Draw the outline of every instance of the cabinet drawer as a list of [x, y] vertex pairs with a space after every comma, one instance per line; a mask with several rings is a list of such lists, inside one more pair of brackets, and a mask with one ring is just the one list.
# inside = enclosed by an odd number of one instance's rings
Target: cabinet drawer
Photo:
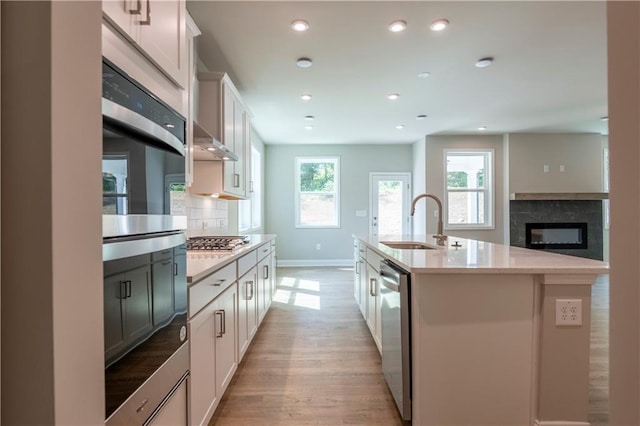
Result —
[[167, 248], [169, 249], [160, 250], [152, 253], [151, 256], [152, 262], [154, 262], [170, 258], [173, 254], [173, 249], [171, 248]]
[[195, 283], [189, 289], [189, 317], [191, 318], [199, 312], [204, 307], [227, 288], [234, 283], [237, 277], [236, 272], [237, 265], [235, 261]]
[[252, 252], [238, 259], [238, 276], [240, 277], [247, 273], [247, 271], [255, 266], [258, 262], [258, 254], [255, 249]]
[[376, 272], [379, 272], [380, 264], [380, 263], [384, 258], [377, 253], [372, 250], [368, 248], [366, 250], [366, 257], [367, 263], [368, 263], [374, 268]]
[[266, 243], [268, 244], [264, 244], [257, 249], [258, 255], [258, 261], [262, 260], [263, 259], [271, 252], [271, 248], [270, 244]]

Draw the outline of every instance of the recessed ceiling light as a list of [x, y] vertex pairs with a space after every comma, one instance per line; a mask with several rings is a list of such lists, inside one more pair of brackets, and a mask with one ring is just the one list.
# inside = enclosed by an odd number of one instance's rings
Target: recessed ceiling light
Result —
[[303, 127], [307, 130], [312, 130], [314, 127], [314, 125], [308, 124], [309, 125], [306, 125]]
[[404, 129], [405, 126], [402, 124], [397, 125], [396, 126], [395, 125], [396, 129], [402, 130], [400, 129]]
[[299, 19], [300, 20], [294, 20], [291, 24], [291, 28], [296, 31], [301, 32], [305, 31], [309, 29], [309, 24], [307, 21]]
[[607, 121], [609, 120], [608, 116], [604, 116], [600, 118], [600, 121]]
[[479, 132], [480, 131], [483, 131], [487, 129], [487, 126], [482, 126], [478, 127]]
[[404, 31], [407, 27], [407, 22], [402, 20], [398, 20], [393, 22], [388, 26], [389, 31], [394, 32], [399, 32]]
[[306, 57], [302, 57], [302, 58], [297, 59], [296, 64], [298, 67], [303, 68], [308, 68], [312, 66], [312, 61], [311, 59]]
[[492, 64], [492, 63], [494, 59], [493, 57], [485, 57], [478, 60], [475, 65], [476, 67], [481, 68], [487, 67]]
[[388, 95], [388, 99], [393, 100], [394, 100], [398, 99], [400, 95], [397, 93], [392, 93]]
[[441, 31], [445, 29], [448, 26], [449, 22], [447, 19], [438, 19], [432, 23], [430, 27], [432, 31]]
[[421, 72], [419, 73], [418, 74], [418, 78], [426, 78], [430, 77], [431, 74], [428, 72]]
[[312, 97], [312, 95], [307, 93], [305, 93], [301, 95], [301, 99], [305, 101], [307, 101], [311, 99]]
[[427, 115], [423, 115], [425, 114], [421, 115], [417, 115], [416, 118], [418, 120], [423, 120], [427, 118]]
[[316, 118], [315, 117], [311, 115], [308, 115], [304, 117], [304, 120], [308, 121], [312, 121]]
[[207, 150], [212, 152], [215, 151], [216, 151], [216, 149], [212, 147], [208, 147]]

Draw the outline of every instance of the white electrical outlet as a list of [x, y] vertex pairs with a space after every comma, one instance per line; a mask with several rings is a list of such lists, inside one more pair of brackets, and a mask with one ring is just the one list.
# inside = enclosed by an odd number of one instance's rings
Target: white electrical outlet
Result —
[[556, 313], [555, 317], [557, 326], [582, 326], [582, 299], [556, 299]]
[[316, 250], [321, 250], [321, 245], [322, 244], [318, 243], [316, 245]]

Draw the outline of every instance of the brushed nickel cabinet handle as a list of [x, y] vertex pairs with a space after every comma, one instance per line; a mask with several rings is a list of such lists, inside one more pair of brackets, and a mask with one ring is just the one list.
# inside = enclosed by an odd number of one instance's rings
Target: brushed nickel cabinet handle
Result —
[[178, 274], [178, 265], [175, 261], [174, 263], [174, 276], [177, 276]]
[[130, 10], [129, 11], [130, 14], [135, 15], [139, 15], [141, 12], [141, 0], [137, 0], [136, 3], [136, 9]]
[[223, 331], [224, 311], [222, 310], [218, 310], [213, 314], [220, 317], [220, 329], [217, 333], [216, 331], [216, 338], [220, 338], [223, 337], [224, 333]]
[[355, 273], [359, 275], [360, 274], [360, 270], [358, 268], [359, 264], [360, 266], [361, 261], [357, 260], [359, 261], [356, 261], [355, 266]]
[[234, 173], [234, 182], [233, 186], [237, 188], [240, 187], [240, 175], [238, 173]]
[[[254, 285], [253, 281], [246, 281], [245, 284], [245, 300], [253, 300], [254, 290], [253, 284]], [[250, 294], [249, 292], [249, 287], [251, 290]]]
[[268, 265], [264, 265], [263, 268], [263, 277], [264, 279], [268, 279], [269, 277], [269, 267]]
[[223, 284], [226, 280], [227, 279], [219, 279], [219, 280], [213, 283], [212, 285], [215, 286], [219, 286]]
[[126, 296], [126, 298], [130, 298], [132, 293], [132, 283], [130, 280], [126, 280], [128, 281], [125, 281], [127, 291]]
[[147, 5], [146, 18], [144, 21], [140, 21], [140, 25], [151, 25], [150, 6], [150, 0], [147, 0]]
[[226, 334], [226, 314], [225, 310], [221, 310], [222, 312], [222, 335]]
[[119, 290], [118, 299], [124, 299], [127, 297], [126, 294], [126, 281], [120, 281], [119, 284]]
[[376, 278], [370, 278], [370, 294], [373, 298], [374, 297], [377, 295], [375, 291], [375, 285], [377, 281]]

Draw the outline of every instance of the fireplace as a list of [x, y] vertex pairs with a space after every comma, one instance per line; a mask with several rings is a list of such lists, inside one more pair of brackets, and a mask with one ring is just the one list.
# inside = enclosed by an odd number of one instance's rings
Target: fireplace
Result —
[[526, 223], [526, 247], [533, 249], [588, 249], [588, 242], [587, 231], [588, 227], [586, 222], [579, 222], [577, 223]]
[[[552, 199], [546, 198], [523, 199], [510, 199], [510, 244], [514, 246], [540, 250], [594, 259], [602, 260], [604, 251], [603, 240], [603, 214], [602, 199]], [[561, 198], [557, 194], [549, 194], [549, 197]]]

